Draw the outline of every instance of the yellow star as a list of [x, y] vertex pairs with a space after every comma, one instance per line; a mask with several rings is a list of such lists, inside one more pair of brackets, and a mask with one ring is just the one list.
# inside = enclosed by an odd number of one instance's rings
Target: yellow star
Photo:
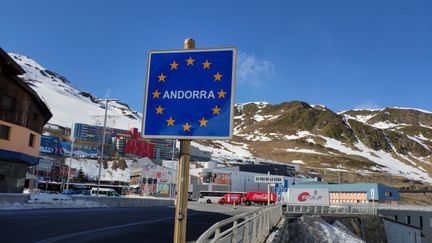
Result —
[[200, 124], [200, 128], [202, 126], [206, 127], [207, 125], [208, 120], [205, 120], [204, 116], [200, 121], [199, 119]]
[[171, 70], [174, 69], [176, 69], [176, 71], [179, 64], [175, 62], [175, 61], [174, 59], [173, 63], [169, 64], [171, 65]]
[[225, 90], [224, 92], [222, 88], [218, 93], [217, 91], [218, 97], [219, 98], [225, 98], [226, 91], [225, 93]]
[[152, 92], [153, 96], [153, 98], [160, 98], [160, 94], [162, 93], [158, 92], [157, 88], [156, 91]]
[[216, 81], [221, 81], [221, 79], [223, 75], [218, 72], [216, 73], [218, 74], [213, 75], [215, 79], [213, 80]]
[[175, 119], [174, 121], [172, 118], [171, 116], [169, 120], [165, 120], [167, 121], [167, 126], [174, 126]]
[[195, 60], [196, 59], [192, 59], [192, 57], [188, 57], [190, 58], [185, 61], [187, 61], [187, 65], [193, 65]]
[[189, 123], [187, 121], [185, 125], [183, 125], [183, 129], [185, 129], [182, 131], [190, 131], [191, 125], [187, 124]]
[[220, 110], [222, 110], [216, 105], [214, 108], [212, 108], [214, 116], [216, 114], [220, 114]]
[[203, 67], [203, 69], [210, 69], [211, 62], [210, 64], [210, 61], [209, 63], [207, 59], [205, 62], [206, 63], [202, 63]]
[[165, 82], [165, 80], [166, 76], [162, 73], [157, 77], [159, 78], [158, 82], [162, 82], [160, 81]]
[[163, 114], [163, 112], [164, 108], [162, 108], [159, 104], [159, 107], [155, 108], [156, 112], [156, 114]]

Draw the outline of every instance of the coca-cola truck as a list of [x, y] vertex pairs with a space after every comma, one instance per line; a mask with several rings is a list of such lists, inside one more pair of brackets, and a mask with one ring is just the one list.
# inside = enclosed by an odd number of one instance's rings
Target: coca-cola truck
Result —
[[[247, 192], [242, 195], [242, 202], [244, 202], [246, 206], [250, 206], [252, 204], [264, 204], [268, 203], [268, 193], [266, 192]], [[277, 199], [277, 197], [276, 193], [270, 193], [270, 203], [276, 203]]]
[[221, 204], [234, 204], [235, 201], [235, 204], [240, 204], [242, 199], [241, 194], [237, 193], [227, 193], [229, 194], [224, 194], [224, 196], [218, 200], [218, 203]]

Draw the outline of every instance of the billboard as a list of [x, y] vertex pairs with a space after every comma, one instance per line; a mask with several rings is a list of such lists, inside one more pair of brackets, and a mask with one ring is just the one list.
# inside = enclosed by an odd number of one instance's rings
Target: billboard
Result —
[[59, 138], [58, 137], [48, 136], [43, 135], [41, 136], [40, 153], [48, 155], [60, 156], [64, 156], [64, 152], [62, 144]]
[[[73, 156], [88, 157], [94, 157], [98, 156], [98, 149], [96, 145], [80, 143], [81, 144], [75, 143], [74, 142], [73, 155]], [[69, 157], [70, 156], [71, 148], [71, 142], [62, 142], [62, 147]]]
[[301, 188], [289, 188], [288, 193], [288, 200], [287, 200], [289, 205], [298, 205], [321, 206], [328, 206], [330, 205], [329, 194], [329, 190], [327, 189], [323, 189]]
[[223, 185], [231, 185], [231, 175], [230, 173], [214, 172], [201, 172], [199, 173], [201, 180], [201, 181], [204, 185], [204, 183]]

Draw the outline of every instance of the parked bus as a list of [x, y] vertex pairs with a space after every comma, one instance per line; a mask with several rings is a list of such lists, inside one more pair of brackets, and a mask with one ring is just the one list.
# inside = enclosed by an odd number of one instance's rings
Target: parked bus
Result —
[[236, 192], [218, 191], [200, 191], [199, 196], [199, 200], [197, 200], [201, 203], [218, 203], [219, 199], [221, 199], [225, 194], [230, 193], [235, 193], [242, 194], [242, 192]]

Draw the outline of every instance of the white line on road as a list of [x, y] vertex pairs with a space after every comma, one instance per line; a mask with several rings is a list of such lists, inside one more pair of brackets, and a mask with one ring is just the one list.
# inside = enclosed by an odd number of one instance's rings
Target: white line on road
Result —
[[[133, 226], [144, 224], [160, 222], [167, 220], [174, 219], [174, 217], [168, 217], [166, 218], [143, 221], [132, 223], [112, 226], [89, 230], [74, 233], [63, 235], [58, 236], [37, 241], [34, 243], [44, 243], [55, 242], [66, 239], [84, 235], [89, 234], [100, 232], [108, 230], [116, 229]], [[191, 215], [195, 215], [193, 214], [188, 214]]]

